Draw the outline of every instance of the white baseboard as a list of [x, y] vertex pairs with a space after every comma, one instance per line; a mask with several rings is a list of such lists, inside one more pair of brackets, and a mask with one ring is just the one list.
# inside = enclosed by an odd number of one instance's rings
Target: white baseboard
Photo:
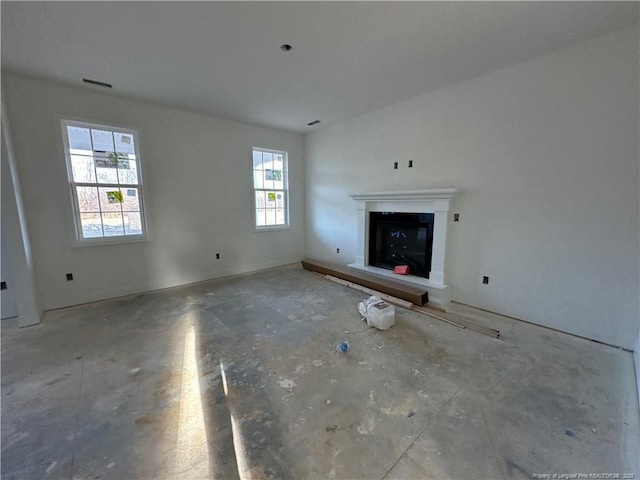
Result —
[[46, 310], [52, 310], [69, 307], [92, 302], [112, 299], [114, 298], [187, 285], [234, 275], [245, 274], [298, 262], [302, 259], [277, 259], [266, 262], [236, 266], [231, 268], [227, 268], [205, 273], [201, 273], [193, 276], [184, 281], [175, 282], [171, 281], [166, 281], [150, 282], [142, 284], [133, 284], [107, 290], [103, 290], [88, 292], [82, 294], [60, 298], [52, 305], [47, 305]]
[[635, 343], [633, 354], [635, 367], [636, 381], [638, 393], [638, 406], [640, 410], [640, 331]]

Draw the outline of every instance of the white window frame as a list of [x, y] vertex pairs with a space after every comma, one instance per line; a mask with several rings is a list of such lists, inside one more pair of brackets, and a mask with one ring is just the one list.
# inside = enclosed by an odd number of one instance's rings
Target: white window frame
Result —
[[[279, 230], [287, 230], [291, 228], [290, 221], [289, 188], [289, 174], [288, 151], [261, 147], [253, 147], [251, 151], [251, 174], [253, 214], [253, 223], [255, 232], [259, 232]], [[255, 184], [254, 175], [253, 155], [257, 151], [283, 155], [283, 189], [256, 188]], [[257, 223], [257, 213], [258, 207], [256, 201], [256, 192], [260, 191], [282, 191], [284, 196], [285, 223], [277, 225], [263, 225], [259, 226]]]
[[[60, 118], [64, 150], [64, 154], [72, 206], [75, 231], [74, 240], [74, 246], [86, 246], [146, 242], [151, 240], [146, 209], [146, 194], [143, 179], [144, 178], [142, 161], [139, 146], [140, 136], [137, 130], [121, 126], [81, 120], [73, 120]], [[137, 184], [119, 184], [98, 183], [96, 177], [96, 182], [76, 182], [73, 177], [73, 173], [67, 126], [104, 130], [116, 133], [121, 133], [133, 136], [138, 182]], [[76, 192], [76, 186], [94, 187], [99, 188], [111, 187], [119, 189], [129, 187], [138, 189], [138, 200], [140, 207], [140, 211], [142, 234], [135, 234], [101, 237], [84, 238], [82, 228], [80, 208]]]

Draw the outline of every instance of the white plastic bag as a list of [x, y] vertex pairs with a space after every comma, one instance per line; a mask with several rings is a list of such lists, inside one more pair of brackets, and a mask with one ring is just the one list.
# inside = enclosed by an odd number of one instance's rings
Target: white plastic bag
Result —
[[358, 304], [358, 310], [369, 326], [372, 326], [380, 330], [386, 330], [395, 324], [395, 310], [393, 306], [385, 302], [380, 298], [376, 296], [372, 296]]

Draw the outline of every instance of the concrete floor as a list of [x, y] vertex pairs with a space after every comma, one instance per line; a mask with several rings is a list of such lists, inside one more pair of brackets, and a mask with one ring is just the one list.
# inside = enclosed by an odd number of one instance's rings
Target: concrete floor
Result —
[[[638, 473], [639, 425], [632, 356], [628, 352], [459, 305], [454, 310], [501, 331], [501, 339], [494, 339], [412, 312], [396, 309], [396, 326], [383, 333], [361, 323], [355, 304], [365, 296], [295, 266], [49, 312], [41, 325], [19, 330], [13, 320], [2, 322], [2, 479], [58, 478], [145, 479], [176, 478], [370, 478], [374, 479], [423, 478], [469, 479], [534, 478], [534, 474], [573, 473]], [[347, 353], [337, 353], [334, 346], [346, 339], [351, 345]]]

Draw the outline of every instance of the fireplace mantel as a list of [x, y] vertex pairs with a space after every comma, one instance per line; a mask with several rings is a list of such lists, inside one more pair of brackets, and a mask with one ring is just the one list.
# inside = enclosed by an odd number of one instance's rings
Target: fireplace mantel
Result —
[[448, 200], [452, 199], [455, 193], [459, 190], [455, 188], [439, 188], [437, 189], [414, 190], [408, 191], [380, 192], [357, 194], [351, 194], [350, 196], [357, 201], [370, 201], [393, 200], [409, 201], [430, 200], [436, 200], [441, 199]]
[[[349, 195], [356, 201], [358, 213], [358, 231], [356, 257], [355, 263], [350, 266], [407, 282], [420, 285], [426, 287], [429, 293], [430, 302], [445, 306], [449, 303], [447, 286], [445, 282], [445, 253], [448, 216], [451, 198], [459, 191], [455, 188], [439, 188], [419, 190], [364, 193]], [[368, 260], [369, 228], [369, 212], [428, 213], [434, 213], [434, 225], [431, 268], [429, 279], [415, 276], [402, 276], [395, 275], [389, 270], [370, 266]]]

